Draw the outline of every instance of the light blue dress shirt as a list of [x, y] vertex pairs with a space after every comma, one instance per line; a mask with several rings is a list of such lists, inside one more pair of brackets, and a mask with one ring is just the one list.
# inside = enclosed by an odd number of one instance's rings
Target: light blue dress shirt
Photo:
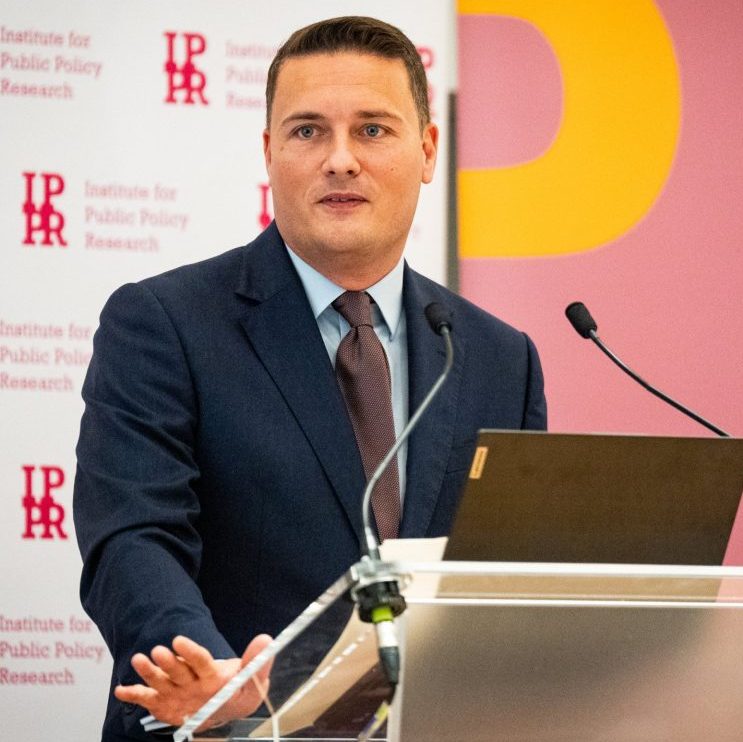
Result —
[[[403, 276], [404, 262], [402, 257], [395, 268], [378, 282], [366, 290], [375, 302], [372, 306], [372, 318], [375, 331], [386, 353], [391, 375], [392, 403], [395, 432], [398, 437], [408, 420], [408, 369], [406, 324], [402, 301]], [[332, 306], [332, 302], [346, 291], [335, 284], [304, 261], [287, 245], [288, 253], [303, 285], [327, 351], [334, 368], [339, 344], [350, 328], [349, 324]], [[398, 450], [398, 467], [400, 478], [401, 502], [404, 497], [406, 478], [407, 442]]]

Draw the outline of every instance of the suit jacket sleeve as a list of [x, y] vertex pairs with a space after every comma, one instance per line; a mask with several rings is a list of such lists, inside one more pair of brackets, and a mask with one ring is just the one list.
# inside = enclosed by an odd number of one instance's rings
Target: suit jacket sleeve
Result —
[[536, 347], [528, 336], [524, 335], [527, 346], [527, 388], [522, 429], [541, 430], [547, 430], [547, 408], [544, 390], [544, 382], [542, 370]]
[[208, 648], [216, 658], [232, 657], [235, 653], [217, 629], [195, 581], [200, 566], [201, 542], [195, 523], [199, 516], [199, 502], [192, 487], [199, 474], [194, 448], [198, 409], [188, 364], [175, 327], [155, 295], [146, 286], [129, 284], [116, 291], [103, 310], [94, 342], [94, 355], [82, 390], [86, 406], [81, 425], [74, 496], [75, 525], [84, 563], [81, 584], [82, 605], [99, 626], [115, 660], [114, 678], [123, 684], [139, 681], [128, 661], [136, 651], [148, 652], [157, 644], [168, 644], [176, 634], [184, 634]]

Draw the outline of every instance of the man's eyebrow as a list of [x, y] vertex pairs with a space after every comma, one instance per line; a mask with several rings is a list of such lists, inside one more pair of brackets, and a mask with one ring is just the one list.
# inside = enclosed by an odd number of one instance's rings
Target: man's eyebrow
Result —
[[282, 120], [281, 125], [300, 120], [305, 121], [315, 121], [324, 119], [325, 117], [321, 113], [310, 111], [299, 111], [291, 114]]
[[357, 112], [357, 117], [367, 119], [389, 119], [401, 121], [402, 117], [389, 111], [380, 109], [378, 110], [362, 110]]
[[[360, 110], [356, 112], [355, 117], [361, 119], [388, 119], [398, 121], [402, 121], [402, 117], [397, 114], [381, 109], [373, 110]], [[326, 117], [318, 112], [310, 111], [297, 111], [284, 118], [281, 123], [282, 126], [295, 121], [315, 121], [324, 120]]]

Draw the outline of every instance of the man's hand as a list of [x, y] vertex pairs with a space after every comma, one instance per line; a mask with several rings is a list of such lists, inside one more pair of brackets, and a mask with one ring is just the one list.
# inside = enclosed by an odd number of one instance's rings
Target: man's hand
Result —
[[[174, 652], [163, 646], [156, 646], [149, 657], [141, 653], [135, 654], [130, 662], [145, 683], [126, 686], [116, 686], [114, 693], [118, 700], [143, 706], [159, 721], [179, 727], [232, 677], [270, 643], [271, 637], [260, 634], [251, 641], [241, 658], [215, 660], [208, 650], [184, 636], [176, 636], [172, 643]], [[202, 729], [249, 715], [261, 705], [268, 687], [269, 663], [227, 702]]]

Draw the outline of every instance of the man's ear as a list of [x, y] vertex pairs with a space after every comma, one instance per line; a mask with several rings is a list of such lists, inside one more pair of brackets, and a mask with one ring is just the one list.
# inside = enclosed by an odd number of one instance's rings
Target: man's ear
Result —
[[434, 173], [436, 161], [439, 136], [439, 131], [437, 126], [432, 123], [428, 123], [423, 131], [422, 142], [423, 163], [422, 176], [421, 181], [426, 184], [432, 181]]
[[270, 138], [270, 134], [267, 128], [263, 132], [263, 148], [265, 164], [267, 169], [270, 167], [271, 161]]

